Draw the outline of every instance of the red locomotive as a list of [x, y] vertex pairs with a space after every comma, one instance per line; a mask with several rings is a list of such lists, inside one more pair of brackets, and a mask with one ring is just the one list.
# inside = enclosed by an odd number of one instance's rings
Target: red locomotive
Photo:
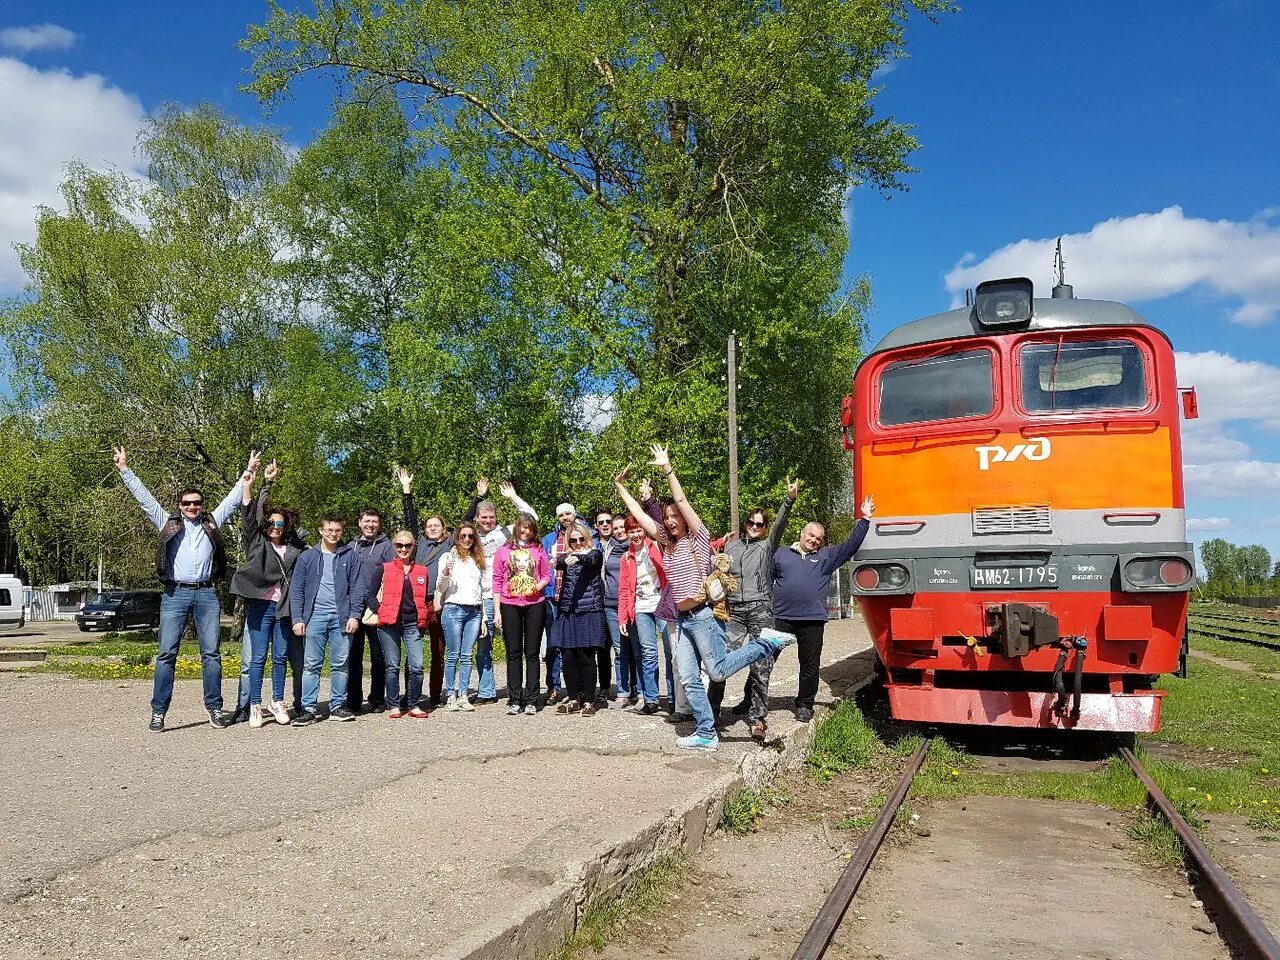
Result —
[[1153, 731], [1159, 727], [1162, 692], [1152, 689], [1156, 676], [1184, 668], [1186, 619], [1193, 578], [1193, 552], [1186, 540], [1179, 415], [1195, 416], [1195, 392], [1185, 391], [1181, 406], [1169, 339], [1123, 303], [1074, 299], [1064, 284], [1048, 299], [1034, 299], [1031, 281], [1019, 278], [981, 283], [970, 306], [907, 323], [887, 334], [859, 366], [843, 412], [846, 448], [853, 451], [856, 504], [869, 492], [877, 498], [877, 514], [853, 568], [853, 587], [885, 671], [892, 716], [910, 721], [1112, 731]]

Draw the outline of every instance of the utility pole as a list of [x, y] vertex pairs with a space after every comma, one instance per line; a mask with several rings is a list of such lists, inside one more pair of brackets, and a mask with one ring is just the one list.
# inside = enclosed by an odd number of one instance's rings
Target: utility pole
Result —
[[740, 534], [739, 523], [739, 482], [738, 437], [736, 399], [736, 330], [731, 333], [728, 340], [727, 363], [728, 423], [729, 467], [730, 523], [732, 532], [736, 535]]

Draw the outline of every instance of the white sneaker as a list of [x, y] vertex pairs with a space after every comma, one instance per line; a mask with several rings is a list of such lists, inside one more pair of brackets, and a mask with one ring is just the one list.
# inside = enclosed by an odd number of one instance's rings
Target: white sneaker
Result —
[[474, 705], [468, 698], [464, 697], [459, 699], [458, 704], [458, 710], [465, 712], [474, 712], [475, 708]]
[[506, 713], [513, 716], [521, 714], [521, 707], [517, 704], [512, 703], [508, 705]]
[[291, 719], [288, 710], [282, 701], [272, 701], [270, 708], [270, 712], [279, 725], [287, 726], [291, 725]]
[[458, 697], [451, 695], [448, 699], [446, 709], [451, 712], [456, 712], [461, 709]]
[[532, 716], [537, 714], [537, 707], [531, 703], [526, 705], [524, 709], [524, 714]]
[[612, 708], [620, 710], [627, 708], [630, 705], [628, 696], [619, 695], [615, 700]]
[[249, 721], [250, 728], [259, 728], [263, 726], [265, 722], [260, 704], [253, 704], [250, 706]]

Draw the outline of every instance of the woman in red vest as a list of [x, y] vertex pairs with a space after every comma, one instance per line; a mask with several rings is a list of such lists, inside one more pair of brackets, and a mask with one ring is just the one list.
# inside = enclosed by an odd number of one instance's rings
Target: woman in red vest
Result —
[[409, 530], [399, 530], [392, 539], [396, 558], [374, 568], [366, 588], [366, 599], [363, 606], [353, 605], [353, 609], [376, 606], [379, 640], [386, 663], [386, 702], [391, 708], [388, 716], [393, 720], [401, 717], [399, 682], [402, 649], [407, 661], [407, 690], [408, 716], [422, 720], [429, 715], [421, 704], [424, 670], [424, 652], [423, 635], [431, 605], [428, 568], [414, 561], [417, 537]]

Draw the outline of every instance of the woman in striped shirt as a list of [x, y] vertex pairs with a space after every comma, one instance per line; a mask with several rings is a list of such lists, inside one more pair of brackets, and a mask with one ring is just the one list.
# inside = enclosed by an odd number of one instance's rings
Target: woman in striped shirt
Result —
[[671, 464], [667, 447], [652, 445], [653, 464], [667, 480], [672, 499], [664, 504], [662, 525], [654, 521], [624, 486], [628, 467], [619, 474], [614, 483], [629, 511], [661, 548], [667, 581], [677, 612], [678, 634], [676, 659], [679, 678], [696, 721], [694, 734], [677, 739], [677, 747], [710, 752], [719, 748], [715, 722], [701, 674], [703, 668], [714, 681], [721, 681], [765, 657], [772, 657], [795, 640], [794, 636], [773, 630], [762, 630], [759, 637], [730, 652], [726, 647], [724, 626], [716, 618], [702, 588], [711, 568], [710, 532], [689, 502]]

